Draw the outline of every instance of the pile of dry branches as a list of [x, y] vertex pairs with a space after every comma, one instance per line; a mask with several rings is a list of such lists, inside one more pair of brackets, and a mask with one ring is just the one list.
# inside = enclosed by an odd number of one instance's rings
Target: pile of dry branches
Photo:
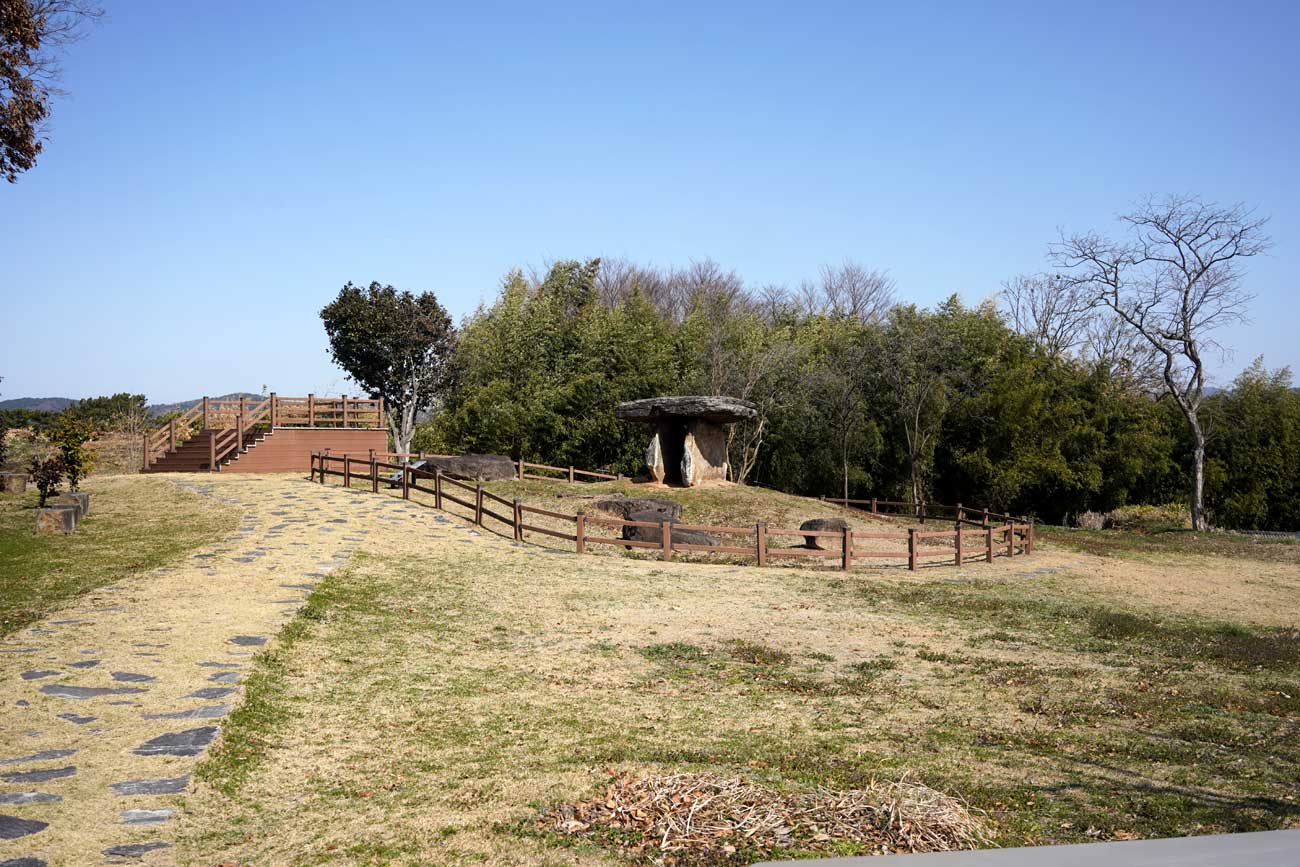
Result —
[[872, 784], [863, 789], [784, 792], [758, 786], [744, 779], [705, 774], [679, 774], [638, 779], [615, 775], [601, 798], [558, 806], [546, 812], [539, 822], [543, 830], [592, 837], [653, 857], [657, 864], [678, 865], [725, 862], [737, 858], [751, 859], [785, 851], [841, 851], [845, 842], [862, 847], [864, 853], [927, 852], [975, 848], [992, 843], [986, 823], [959, 800], [905, 778], [897, 782]]

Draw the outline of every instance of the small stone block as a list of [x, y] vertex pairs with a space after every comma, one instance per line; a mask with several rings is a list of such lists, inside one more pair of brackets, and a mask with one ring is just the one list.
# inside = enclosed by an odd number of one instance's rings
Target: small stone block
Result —
[[0, 493], [11, 494], [20, 494], [25, 493], [28, 476], [23, 473], [7, 473], [0, 473]]
[[77, 509], [75, 505], [70, 506], [66, 505], [38, 509], [36, 517], [36, 535], [67, 534], [74, 532], [76, 528]]

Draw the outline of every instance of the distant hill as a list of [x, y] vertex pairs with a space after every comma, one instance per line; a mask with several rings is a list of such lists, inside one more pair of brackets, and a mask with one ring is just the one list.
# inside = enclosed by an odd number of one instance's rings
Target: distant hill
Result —
[[5, 400], [0, 401], [0, 410], [24, 410], [58, 412], [67, 408], [75, 399], [60, 397], [25, 397]]
[[[0, 401], [0, 410], [22, 410], [52, 412], [61, 412], [78, 399], [61, 397], [24, 397]], [[151, 404], [147, 407], [151, 415], [158, 416], [174, 411], [184, 411], [196, 403], [202, 398], [194, 398], [189, 400], [172, 403]], [[232, 393], [218, 396], [213, 399], [237, 399], [242, 396], [252, 400], [261, 400], [264, 396], [254, 393]]]
[[[180, 402], [163, 404], [152, 404], [148, 406], [149, 412], [156, 417], [175, 411], [185, 411], [202, 399], [194, 398]], [[251, 401], [261, 401], [265, 395], [246, 392], [244, 393], [231, 393], [222, 395], [210, 396], [212, 400], [238, 399], [242, 396], [247, 398]]]

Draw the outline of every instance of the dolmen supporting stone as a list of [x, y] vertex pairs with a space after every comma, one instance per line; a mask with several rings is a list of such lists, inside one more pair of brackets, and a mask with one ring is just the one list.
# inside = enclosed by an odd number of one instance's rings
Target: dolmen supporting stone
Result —
[[36, 535], [60, 534], [67, 534], [75, 531], [77, 522], [77, 507], [73, 505], [56, 505], [36, 510]]
[[507, 480], [516, 477], [516, 466], [510, 457], [502, 455], [469, 454], [461, 456], [437, 457], [428, 459], [426, 470], [440, 469], [443, 474], [452, 478], [471, 481], [484, 481]]
[[21, 494], [25, 492], [28, 476], [24, 473], [4, 472], [0, 474], [0, 493], [11, 494]]
[[695, 395], [658, 397], [621, 403], [615, 409], [616, 417], [628, 421], [653, 425], [656, 429], [646, 450], [646, 465], [650, 475], [657, 482], [694, 486], [710, 480], [726, 480], [728, 475], [725, 424], [756, 417], [755, 404], [732, 397]]
[[[830, 518], [817, 518], [804, 521], [800, 526], [799, 530], [820, 531], [835, 531], [841, 533], [849, 528], [849, 524], [845, 519], [837, 517]], [[819, 544], [828, 537], [810, 536], [805, 536], [805, 547], [812, 549], [825, 549], [830, 546]]]

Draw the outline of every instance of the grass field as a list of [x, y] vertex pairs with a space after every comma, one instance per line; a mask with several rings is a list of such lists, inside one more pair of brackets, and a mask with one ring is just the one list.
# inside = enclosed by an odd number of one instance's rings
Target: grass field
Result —
[[[1248, 551], [1153, 550], [1139, 541], [1080, 552], [1059, 543], [1023, 560], [886, 577], [528, 552], [490, 536], [432, 541], [377, 527], [352, 564], [321, 583], [278, 647], [262, 656], [244, 703], [200, 773], [205, 785], [188, 802], [180, 852], [193, 864], [612, 864], [654, 860], [633, 831], [603, 829], [563, 835], [539, 816], [554, 805], [599, 797], [613, 772], [647, 778], [686, 771], [738, 776], [780, 793], [849, 788], [906, 777], [967, 800], [1002, 845], [1072, 842], [1287, 827], [1300, 824], [1300, 564], [1286, 557], [1251, 559]], [[774, 852], [737, 842], [733, 854], [677, 855], [665, 863], [742, 863], [760, 855], [861, 850], [797, 828], [789, 844]], [[687, 516], [698, 521], [710, 513], [707, 501]]]
[[232, 530], [238, 520], [238, 513], [163, 482], [135, 476], [92, 476], [82, 487], [91, 494], [91, 512], [69, 536], [34, 536], [37, 492], [0, 497], [0, 635], [7, 634], [40, 619], [78, 595], [175, 560], [187, 552]]

